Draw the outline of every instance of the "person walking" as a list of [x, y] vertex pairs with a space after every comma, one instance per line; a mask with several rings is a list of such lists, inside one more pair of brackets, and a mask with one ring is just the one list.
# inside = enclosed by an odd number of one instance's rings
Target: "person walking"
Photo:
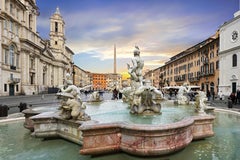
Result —
[[207, 96], [209, 102], [210, 100], [211, 95], [209, 90], [207, 90]]
[[212, 100], [216, 99], [215, 98], [215, 92], [213, 90], [212, 94], [213, 98], [212, 96]]
[[236, 97], [234, 92], [233, 91], [230, 95], [230, 98], [232, 102], [232, 104], [236, 104]]
[[236, 96], [237, 100], [237, 103], [240, 104], [240, 90], [238, 88], [237, 93], [237, 98]]

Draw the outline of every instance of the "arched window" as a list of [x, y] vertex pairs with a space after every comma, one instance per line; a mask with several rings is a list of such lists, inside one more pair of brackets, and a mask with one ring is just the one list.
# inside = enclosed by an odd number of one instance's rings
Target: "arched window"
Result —
[[14, 50], [15, 52], [15, 48], [12, 44], [9, 48], [10, 60], [10, 65], [13, 66], [14, 66], [15, 62], [15, 55]]
[[232, 57], [232, 67], [236, 67], [237, 65], [237, 55], [235, 53]]

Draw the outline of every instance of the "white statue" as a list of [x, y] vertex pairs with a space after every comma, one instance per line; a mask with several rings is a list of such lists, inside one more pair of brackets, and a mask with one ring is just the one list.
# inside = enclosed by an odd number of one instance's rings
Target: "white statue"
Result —
[[150, 85], [150, 81], [146, 80], [145, 83], [145, 85], [139, 87], [130, 97], [133, 97], [133, 100], [131, 106], [131, 113], [136, 114], [134, 113], [141, 114], [146, 111], [156, 113], [161, 113], [160, 110], [161, 110], [161, 106], [160, 102], [163, 100], [163, 96], [162, 92], [158, 90], [154, 87]]
[[145, 83], [143, 86], [143, 81], [142, 70], [144, 65], [144, 61], [140, 58], [140, 51], [138, 47], [139, 46], [135, 46], [134, 52], [134, 56], [132, 59], [132, 66], [128, 64], [128, 73], [130, 74], [131, 78], [131, 87], [125, 89], [120, 92], [122, 92], [124, 96], [123, 100], [129, 103], [130, 109], [130, 113], [135, 114], [153, 114], [158, 113], [159, 115], [161, 109], [161, 105], [160, 103], [163, 98], [163, 95], [161, 91], [159, 91], [154, 87], [150, 85], [149, 81], [145, 81]]
[[186, 83], [184, 83], [181, 87], [180, 85], [177, 96], [177, 101], [174, 103], [181, 104], [188, 104], [189, 102], [189, 98], [188, 100], [187, 92], [188, 94], [191, 89], [191, 87], [188, 87]]
[[91, 94], [90, 101], [97, 102], [102, 101], [102, 99], [101, 99], [99, 91], [95, 91]]
[[131, 66], [128, 64], [127, 63], [128, 69], [128, 73], [130, 74], [132, 82], [131, 87], [138, 88], [138, 87], [143, 85], [143, 84], [142, 80], [143, 82], [142, 70], [144, 65], [144, 61], [140, 58], [140, 51], [137, 45], [136, 47], [135, 45], [134, 56], [132, 59], [132, 66]]
[[204, 111], [206, 108], [206, 104], [205, 103], [207, 100], [206, 93], [202, 91], [197, 91], [198, 93], [196, 96], [196, 102], [195, 103], [196, 111], [201, 114], [205, 114], [205, 111]]
[[70, 119], [86, 121], [86, 120], [90, 120], [90, 117], [86, 114], [85, 113], [86, 105], [81, 101], [79, 88], [74, 85], [73, 84], [70, 78], [70, 74], [67, 74], [66, 77], [65, 85], [59, 90], [62, 92], [57, 93], [57, 96], [61, 99], [61, 105], [59, 108], [59, 110], [61, 110], [60, 116], [64, 119]]

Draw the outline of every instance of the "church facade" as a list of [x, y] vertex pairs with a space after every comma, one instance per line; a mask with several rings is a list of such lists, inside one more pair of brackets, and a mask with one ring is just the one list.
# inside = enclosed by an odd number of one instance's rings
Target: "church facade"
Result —
[[239, 11], [234, 14], [234, 18], [227, 22], [223, 24], [220, 28], [220, 39], [219, 58], [220, 64], [219, 81], [219, 92], [221, 92], [225, 94], [225, 95], [229, 95], [233, 92], [234, 93], [236, 93], [237, 89], [240, 89], [240, 11]]
[[17, 95], [29, 95], [42, 93], [47, 91], [48, 88], [57, 87], [63, 84], [66, 73], [72, 73], [73, 67], [73, 51], [66, 46], [65, 31], [65, 24], [58, 8], [57, 8], [55, 13], [50, 17], [50, 27], [49, 40], [43, 40], [39, 35], [37, 31], [37, 16], [39, 15], [35, 0], [1, 0], [0, 9], [0, 43], [1, 41], [0, 50], [0, 96]]

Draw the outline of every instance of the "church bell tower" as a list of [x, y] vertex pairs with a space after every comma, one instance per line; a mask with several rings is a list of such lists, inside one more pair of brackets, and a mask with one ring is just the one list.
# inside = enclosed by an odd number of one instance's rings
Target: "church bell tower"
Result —
[[59, 59], [61, 56], [61, 54], [65, 54], [63, 52], [65, 49], [65, 23], [60, 13], [60, 11], [58, 7], [57, 6], [55, 13], [51, 16], [50, 21], [50, 35], [49, 33], [50, 39], [50, 46], [52, 50], [53, 50], [55, 54], [55, 58]]

